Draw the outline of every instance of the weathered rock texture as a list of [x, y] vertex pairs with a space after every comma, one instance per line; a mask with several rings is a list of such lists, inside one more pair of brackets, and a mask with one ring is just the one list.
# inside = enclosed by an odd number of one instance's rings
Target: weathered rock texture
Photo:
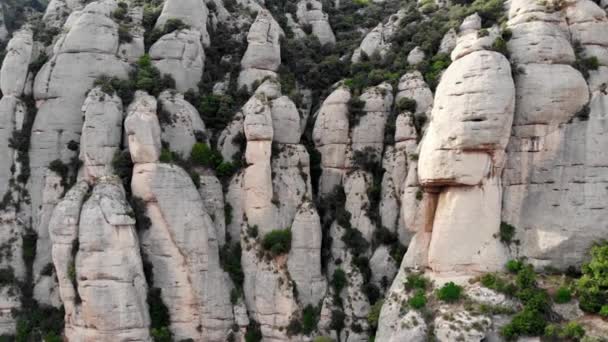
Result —
[[[150, 227], [140, 233], [143, 253], [152, 266], [153, 283], [148, 285], [161, 290], [162, 300], [168, 308], [171, 319], [170, 329], [176, 339], [187, 339], [217, 341], [223, 341], [229, 333], [233, 320], [232, 306], [229, 298], [231, 285], [227, 275], [220, 269], [217, 237], [213, 222], [207, 213], [202, 199], [190, 177], [184, 170], [175, 165], [165, 164], [158, 161], [160, 146], [160, 127], [156, 112], [156, 101], [147, 94], [139, 92], [124, 124], [129, 138], [129, 148], [132, 159], [135, 163], [131, 185], [133, 196], [141, 199], [145, 204], [145, 211], [150, 220]], [[178, 203], [175, 198], [181, 199]]]
[[[558, 13], [540, 4], [514, 1], [509, 12], [509, 25], [514, 35], [509, 47], [523, 72], [515, 77], [517, 103], [512, 134], [507, 150], [507, 161], [502, 179], [504, 186], [502, 220], [516, 227], [517, 238], [521, 240], [519, 255], [525, 255], [537, 266], [551, 266], [564, 269], [583, 260], [587, 246], [605, 233], [593, 228], [607, 217], [604, 207], [598, 200], [606, 195], [602, 170], [608, 161], [604, 153], [599, 153], [598, 147], [603, 144], [605, 123], [603, 106], [606, 95], [597, 88], [590, 89], [579, 71], [569, 65], [575, 59], [573, 45], [580, 44], [585, 55], [597, 57], [601, 66], [597, 71], [591, 70], [590, 85], [608, 81], [602, 70], [606, 62], [605, 35], [593, 33], [608, 30], [605, 12], [591, 1], [569, 1]], [[588, 109], [588, 119], [579, 117], [577, 113]], [[565, 80], [557, 83], [545, 81], [549, 78]]]
[[333, 32], [330, 26], [327, 15], [323, 12], [322, 3], [315, 0], [305, 0], [298, 2], [298, 8], [296, 13], [298, 20], [301, 25], [310, 25], [313, 33], [319, 40], [322, 45], [327, 44], [335, 44], [336, 40]]
[[47, 180], [47, 168], [51, 161], [59, 159], [66, 163], [75, 156], [75, 152], [69, 148], [70, 142], [79, 142], [83, 124], [81, 108], [88, 91], [97, 77], [103, 74], [127, 78], [128, 65], [117, 57], [119, 47], [118, 24], [110, 17], [118, 5], [112, 0], [91, 2], [81, 10], [72, 12], [64, 27], [64, 31], [55, 45], [53, 55], [36, 76], [33, 92], [38, 111], [32, 130], [30, 156], [31, 175], [29, 185], [31, 197], [32, 218], [33, 226], [39, 237], [34, 272], [36, 274], [51, 261], [48, 233], [48, 221], [61, 193], [54, 199], [44, 194], [51, 184]]
[[241, 61], [241, 70], [238, 81], [239, 88], [244, 86], [250, 88], [255, 81], [261, 81], [266, 77], [276, 77], [279, 66], [281, 62], [280, 43], [280, 37], [284, 34], [281, 28], [272, 16], [268, 10], [260, 10], [257, 15], [256, 19], [252, 25], [247, 36], [248, 47]]

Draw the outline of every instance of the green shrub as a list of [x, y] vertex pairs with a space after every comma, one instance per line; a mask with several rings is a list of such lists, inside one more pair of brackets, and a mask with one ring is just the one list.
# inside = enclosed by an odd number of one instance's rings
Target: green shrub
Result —
[[523, 265], [517, 274], [516, 279], [516, 284], [519, 289], [532, 288], [536, 286], [536, 275], [532, 265]]
[[498, 292], [506, 294], [511, 296], [515, 294], [518, 288], [513, 284], [498, 276], [494, 274], [484, 274], [480, 280], [481, 284], [486, 287], [494, 290]]
[[226, 202], [224, 208], [225, 220], [225, 224], [229, 226], [232, 222], [233, 216], [232, 211], [233, 213], [233, 208], [230, 203]]
[[259, 229], [257, 225], [253, 225], [255, 226], [248, 226], [247, 229], [247, 235], [252, 238], [257, 238], [259, 234]]
[[311, 305], [307, 305], [303, 310], [302, 315], [302, 322], [301, 326], [302, 326], [301, 332], [306, 335], [310, 335], [314, 331], [316, 330], [319, 318], [318, 310]]
[[417, 290], [414, 295], [410, 298], [409, 297], [408, 304], [414, 309], [419, 310], [426, 306], [426, 302], [427, 302], [425, 294], [423, 290]]
[[192, 148], [190, 157], [192, 162], [197, 165], [203, 166], [215, 169], [217, 167], [221, 164], [223, 159], [221, 155], [218, 151], [211, 148], [208, 144], [204, 143], [195, 143]]
[[397, 110], [400, 112], [408, 111], [409, 112], [414, 113], [416, 112], [417, 104], [416, 100], [409, 98], [405, 97], [407, 98], [402, 98], [398, 101], [397, 106]]
[[164, 326], [165, 327], [156, 328], [152, 328], [150, 329], [150, 333], [154, 342], [171, 342], [173, 341], [172, 334], [168, 327]]
[[69, 170], [68, 166], [58, 159], [52, 161], [49, 165], [49, 170], [53, 171], [54, 172], [62, 178], [62, 180], [67, 180]]
[[228, 177], [234, 174], [236, 168], [234, 164], [230, 162], [221, 162], [216, 168], [216, 174], [219, 178], [223, 178]]
[[558, 288], [554, 296], [554, 302], [560, 304], [570, 302], [572, 298], [571, 292], [569, 288], [563, 286]]
[[599, 62], [596, 56], [588, 57], [581, 57], [578, 53], [576, 59], [573, 65], [573, 67], [580, 71], [584, 78], [587, 79], [589, 78], [589, 70], [597, 70], [599, 67]]
[[337, 296], [347, 284], [347, 280], [345, 272], [341, 269], [339, 268], [334, 271], [331, 281], [331, 285], [333, 288], [336, 295]]
[[173, 153], [168, 149], [167, 148], [163, 148], [159, 157], [159, 161], [162, 163], [172, 163], [174, 159], [173, 157], [174, 157]]
[[519, 336], [537, 336], [543, 334], [547, 324], [545, 318], [537, 311], [525, 308], [513, 317], [511, 322], [506, 325], [501, 329], [501, 333], [506, 339], [510, 340], [515, 339]]
[[118, 35], [120, 44], [121, 43], [129, 43], [133, 41], [133, 38], [130, 32], [130, 30], [128, 26], [121, 24], [118, 29]]
[[112, 17], [117, 20], [120, 21], [124, 20], [128, 12], [128, 4], [119, 1], [117, 9], [112, 12]]
[[273, 256], [276, 256], [290, 252], [292, 235], [290, 229], [283, 229], [281, 230], [274, 230], [270, 232], [265, 235], [262, 242], [262, 246], [266, 251], [270, 251]]
[[492, 50], [498, 52], [502, 54], [506, 57], [509, 58], [510, 54], [505, 40], [501, 37], [497, 37], [493, 43], [491, 47]]
[[377, 170], [382, 168], [381, 163], [376, 156], [376, 152], [373, 147], [368, 146], [362, 150], [358, 150], [354, 151], [353, 156], [353, 166], [362, 170], [370, 172]]
[[317, 336], [319, 337], [314, 337], [316, 338], [312, 341], [315, 342], [335, 342], [332, 338], [325, 336]]
[[365, 115], [365, 111], [363, 109], [366, 103], [358, 98], [358, 97], [354, 96], [348, 101], [349, 117], [348, 116], [350, 128], [352, 128], [357, 126], [362, 116]]
[[518, 260], [509, 260], [506, 264], [505, 266], [507, 270], [511, 273], [517, 273], [522, 269], [523, 265], [524, 264], [520, 261]]
[[130, 188], [131, 179], [132, 175], [133, 164], [131, 158], [130, 151], [117, 151], [114, 156], [112, 160], [112, 167], [115, 174], [122, 179], [124, 185], [126, 189]]
[[245, 341], [248, 342], [261, 342], [263, 337], [262, 334], [259, 323], [258, 323], [254, 320], [250, 320], [250, 323], [248, 327], [247, 326], [247, 331], [245, 335]]
[[579, 323], [575, 322], [569, 322], [562, 326], [554, 324], [547, 325], [544, 331], [544, 336], [551, 339], [570, 340], [577, 341], [585, 336], [585, 331], [583, 327]]
[[332, 310], [332, 314], [330, 324], [330, 328], [339, 332], [345, 327], [344, 322], [346, 317], [343, 311], [341, 310]]
[[368, 323], [372, 329], [372, 330], [376, 330], [382, 306], [383, 306], [384, 302], [384, 300], [379, 300], [372, 306], [369, 313], [368, 314], [367, 319]]
[[437, 297], [441, 300], [445, 302], [453, 302], [457, 301], [461, 298], [462, 292], [462, 287], [452, 282], [448, 282], [440, 288], [437, 292]]
[[404, 284], [405, 288], [409, 291], [415, 289], [425, 290], [427, 288], [428, 284], [428, 280], [421, 274], [416, 273], [412, 273], [407, 276], [407, 280]]
[[153, 287], [148, 290], [147, 299], [148, 306], [150, 317], [150, 329], [154, 342], [167, 342], [172, 341], [171, 331], [168, 328], [170, 324], [170, 313], [161, 296], [162, 289]]
[[499, 237], [501, 242], [507, 245], [509, 245], [512, 243], [518, 243], [514, 240], [515, 234], [515, 227], [505, 222], [501, 222], [499, 233]]
[[578, 297], [581, 309], [587, 312], [594, 313], [599, 313], [602, 308], [608, 304], [608, 243], [603, 242], [592, 247], [590, 252], [591, 256], [590, 262], [582, 266], [582, 277], [576, 282], [576, 293]]
[[226, 242], [220, 249], [219, 254], [220, 259], [220, 263], [224, 271], [228, 273], [235, 286], [240, 290], [242, 288], [244, 281], [244, 274], [242, 268], [241, 261], [242, 251], [241, 246], [239, 242], [234, 243], [230, 243]]
[[450, 55], [445, 54], [438, 54], [431, 58], [430, 63], [425, 61], [419, 64], [418, 68], [423, 75], [425, 80], [431, 89], [434, 90], [439, 82], [440, 76], [444, 70], [448, 68], [451, 63]]
[[302, 325], [300, 321], [297, 317], [292, 317], [287, 327], [287, 334], [288, 336], [292, 336], [300, 334], [302, 330]]
[[141, 232], [150, 228], [152, 224], [150, 219], [147, 214], [147, 209], [146, 204], [144, 200], [136, 196], [131, 196], [129, 202], [133, 210], [133, 215], [136, 221], [136, 226], [137, 230]]

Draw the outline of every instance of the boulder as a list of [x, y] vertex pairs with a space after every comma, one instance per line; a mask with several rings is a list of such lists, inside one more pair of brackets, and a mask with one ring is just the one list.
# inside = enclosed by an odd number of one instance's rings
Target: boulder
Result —
[[320, 219], [312, 202], [305, 202], [299, 207], [291, 226], [292, 238], [292, 244], [287, 263], [288, 270], [291, 277], [295, 282], [298, 290], [298, 297], [303, 306], [310, 305], [316, 306], [323, 298], [326, 292], [327, 283], [321, 269], [321, 244], [322, 240], [321, 225]]
[[335, 44], [336, 40], [333, 32], [329, 23], [328, 15], [323, 12], [323, 6], [321, 2], [316, 0], [302, 0], [298, 2], [296, 15], [300, 24], [311, 25], [312, 29], [312, 34], [318, 38], [321, 45], [330, 44]]
[[33, 59], [32, 55], [33, 49], [33, 34], [31, 30], [26, 28], [14, 33], [6, 48], [6, 53], [0, 71], [0, 89], [4, 96], [10, 95], [19, 96], [23, 94], [28, 73], [30, 63]]
[[138, 91], [135, 95], [135, 99], [128, 109], [128, 114], [124, 124], [131, 158], [134, 163], [152, 163], [158, 161], [161, 151], [161, 132], [158, 118], [156, 113], [157, 103], [155, 98], [142, 91]]
[[[117, 182], [101, 182], [94, 187], [90, 196], [81, 207], [77, 239], [79, 248], [76, 253], [74, 268], [77, 286], [76, 292], [83, 304], [76, 304], [76, 314], [66, 328], [66, 338], [74, 339], [108, 340], [114, 338], [136, 340], [146, 340], [150, 338], [149, 331], [150, 320], [146, 301], [147, 289], [139, 247], [139, 242], [131, 209], [128, 204], [121, 183]], [[57, 268], [71, 269], [69, 263], [55, 266]]]
[[108, 176], [113, 173], [112, 161], [116, 152], [120, 149], [122, 134], [123, 108], [121, 100], [118, 96], [105, 94], [98, 86], [89, 92], [82, 109], [85, 117], [80, 142], [80, 159], [83, 163], [83, 171], [85, 179], [91, 181], [99, 178]]
[[283, 33], [281, 29], [268, 10], [259, 10], [255, 21], [251, 26], [247, 36], [248, 46], [241, 61], [241, 72], [239, 76], [238, 84], [239, 88], [244, 86], [250, 88], [255, 81], [260, 81], [266, 76], [275, 76], [281, 61], [280, 44], [279, 40]]
[[496, 162], [491, 160], [489, 151], [505, 149], [509, 136], [515, 101], [515, 89], [511, 75], [508, 60], [500, 54], [488, 51], [479, 51], [470, 54], [452, 63], [444, 75], [437, 89], [429, 126], [421, 147], [418, 175], [422, 185], [457, 184], [474, 185], [480, 183], [482, 178], [488, 174]]
[[198, 90], [198, 85], [203, 73], [205, 58], [205, 54], [201, 42], [201, 35], [199, 31], [187, 29], [183, 29], [165, 35], [152, 45], [149, 54], [155, 67], [157, 67], [161, 73], [170, 75], [175, 81], [177, 91], [185, 93], [189, 90]]
[[169, 91], [163, 91], [158, 98], [158, 102], [160, 110], [158, 114], [161, 127], [161, 140], [168, 143], [172, 151], [179, 153], [185, 159], [189, 158], [193, 145], [197, 142], [208, 142], [207, 131], [204, 123], [195, 107], [185, 100], [183, 95]]
[[203, 45], [208, 46], [210, 42], [209, 35], [207, 31], [207, 24], [209, 11], [204, 0], [167, 0], [164, 4], [161, 13], [156, 22], [155, 27], [158, 28], [163, 28], [169, 20], [180, 20], [192, 29], [200, 32]]
[[407, 61], [409, 65], [416, 65], [422, 62], [425, 58], [425, 54], [423, 50], [418, 46], [415, 47], [415, 48], [410, 51], [407, 57]]

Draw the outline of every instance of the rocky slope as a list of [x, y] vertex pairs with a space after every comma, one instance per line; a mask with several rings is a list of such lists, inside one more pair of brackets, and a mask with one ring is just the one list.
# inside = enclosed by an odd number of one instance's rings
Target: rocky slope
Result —
[[608, 238], [608, 169], [606, 109], [608, 76], [608, 2], [585, 0], [318, 1], [314, 0], [59, 0], [23, 2], [8, 0], [0, 4], [0, 333], [8, 341], [330, 341], [353, 342], [525, 340], [539, 335], [550, 339], [600, 341], [608, 334], [608, 278], [601, 241]]

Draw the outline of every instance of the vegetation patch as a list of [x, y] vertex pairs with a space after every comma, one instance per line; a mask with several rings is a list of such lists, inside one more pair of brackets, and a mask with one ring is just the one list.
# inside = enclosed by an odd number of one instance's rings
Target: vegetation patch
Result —
[[583, 311], [591, 313], [604, 313], [608, 312], [608, 243], [604, 241], [592, 247], [590, 252], [591, 258], [589, 262], [582, 267], [582, 277], [576, 283], [576, 291], [579, 301], [580, 307]]
[[448, 282], [439, 289], [437, 291], [437, 298], [442, 301], [450, 303], [455, 302], [461, 299], [462, 294], [463, 290], [462, 287], [452, 282]]
[[291, 248], [291, 243], [292, 235], [290, 229], [284, 229], [280, 230], [274, 230], [268, 233], [263, 237], [262, 244], [263, 249], [269, 252], [274, 256], [285, 254], [289, 252]]

